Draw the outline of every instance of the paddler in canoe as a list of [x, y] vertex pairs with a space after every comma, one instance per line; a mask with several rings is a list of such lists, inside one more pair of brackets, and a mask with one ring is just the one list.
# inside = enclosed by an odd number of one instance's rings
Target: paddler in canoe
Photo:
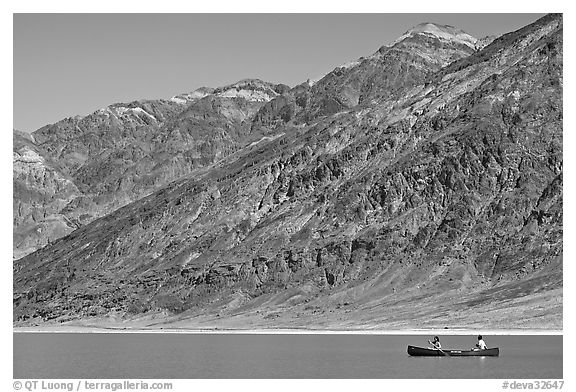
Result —
[[441, 350], [441, 344], [438, 336], [434, 336], [433, 341], [428, 340], [428, 343], [432, 345], [431, 349], [440, 350]]
[[482, 350], [486, 350], [487, 348], [487, 346], [483, 339], [482, 335], [478, 335], [477, 340], [478, 338], [478, 341], [475, 346], [476, 347], [471, 349], [475, 351]]

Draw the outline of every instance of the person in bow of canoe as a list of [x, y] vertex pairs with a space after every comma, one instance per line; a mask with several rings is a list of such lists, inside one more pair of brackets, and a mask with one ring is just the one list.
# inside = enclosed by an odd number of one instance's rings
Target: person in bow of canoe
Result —
[[474, 349], [472, 350], [486, 350], [487, 348], [487, 346], [483, 339], [481, 335], [478, 335], [477, 340], [478, 338], [478, 342], [476, 344]]
[[428, 344], [429, 342], [433, 347], [433, 349], [439, 350], [441, 349], [441, 345], [438, 336], [435, 336], [433, 339], [433, 341], [428, 340]]

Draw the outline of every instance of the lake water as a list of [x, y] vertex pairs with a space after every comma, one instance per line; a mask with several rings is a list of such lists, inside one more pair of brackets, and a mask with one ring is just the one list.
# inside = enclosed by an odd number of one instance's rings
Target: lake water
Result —
[[[66, 378], [130, 378], [134, 379], [165, 378], [187, 379], [202, 378], [427, 378], [454, 378], [561, 379], [563, 362], [562, 336], [483, 336], [488, 346], [500, 348], [500, 357], [470, 357], [466, 358], [446, 357], [411, 357], [406, 354], [407, 344], [425, 347], [430, 336], [405, 335], [281, 334], [232, 334], [82, 333], [14, 333], [14, 379]], [[439, 336], [444, 349], [470, 349], [476, 342], [475, 336]]]

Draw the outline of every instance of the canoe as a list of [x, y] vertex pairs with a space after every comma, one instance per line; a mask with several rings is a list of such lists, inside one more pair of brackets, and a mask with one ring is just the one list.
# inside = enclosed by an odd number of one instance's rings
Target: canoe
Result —
[[483, 350], [462, 350], [442, 349], [442, 351], [433, 349], [427, 348], [418, 347], [409, 345], [407, 351], [410, 356], [452, 356], [456, 357], [465, 356], [499, 356], [499, 348], [490, 348]]

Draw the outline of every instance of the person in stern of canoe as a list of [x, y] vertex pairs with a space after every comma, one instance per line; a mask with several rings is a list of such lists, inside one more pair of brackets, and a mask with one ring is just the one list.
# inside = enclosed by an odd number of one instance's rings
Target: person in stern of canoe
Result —
[[442, 349], [441, 348], [441, 345], [438, 336], [435, 336], [433, 339], [433, 341], [428, 340], [428, 344], [429, 342], [433, 347], [431, 348], [438, 350]]
[[486, 350], [487, 348], [487, 346], [483, 339], [481, 335], [478, 335], [477, 340], [478, 338], [478, 341], [473, 349], [474, 350]]

